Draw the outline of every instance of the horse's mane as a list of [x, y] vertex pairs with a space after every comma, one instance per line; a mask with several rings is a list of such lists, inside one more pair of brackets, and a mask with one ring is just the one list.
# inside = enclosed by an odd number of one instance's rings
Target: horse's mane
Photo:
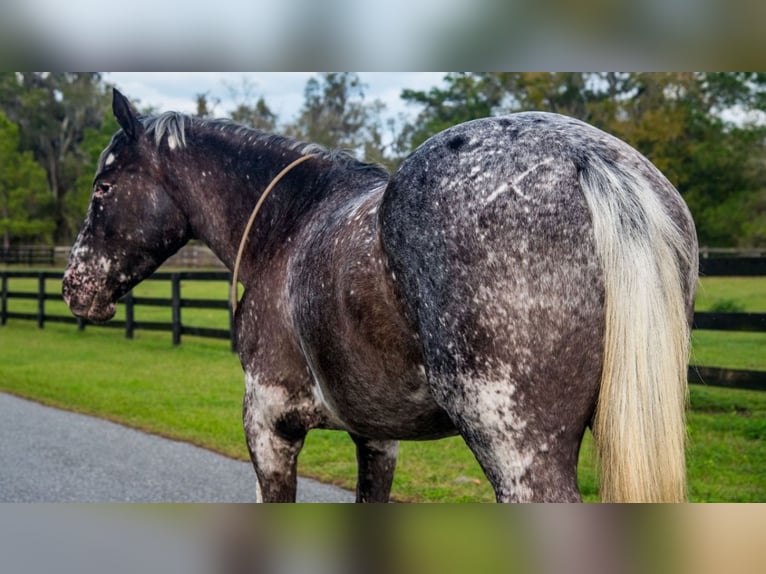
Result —
[[180, 148], [187, 147], [187, 130], [192, 129], [206, 129], [249, 139], [253, 143], [257, 142], [268, 147], [291, 150], [303, 155], [314, 154], [322, 156], [347, 169], [362, 170], [375, 172], [382, 177], [389, 177], [388, 172], [379, 164], [360, 161], [350, 152], [345, 150], [330, 150], [318, 144], [305, 142], [286, 136], [274, 134], [240, 124], [229, 119], [217, 119], [197, 118], [172, 111], [153, 116], [145, 116], [140, 119], [148, 133], [158, 147], [166, 136], [170, 146]]

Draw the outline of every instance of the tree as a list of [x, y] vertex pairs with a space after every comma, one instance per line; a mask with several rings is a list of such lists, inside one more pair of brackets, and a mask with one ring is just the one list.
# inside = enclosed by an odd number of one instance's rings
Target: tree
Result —
[[[367, 152], [374, 145], [382, 145], [380, 115], [385, 105], [378, 101], [370, 102], [365, 101], [364, 92], [366, 87], [355, 73], [342, 73], [328, 72], [309, 79], [304, 90], [304, 103], [297, 121], [286, 129], [289, 134], [300, 139], [317, 143], [329, 148], [341, 148], [361, 154], [367, 145]], [[383, 149], [378, 149], [377, 155], [381, 157], [385, 155]]]
[[93, 169], [90, 165], [86, 166], [79, 147], [88, 128], [98, 129], [111, 102], [99, 73], [29, 72], [8, 72], [0, 74], [0, 107], [12, 121], [19, 126], [22, 148], [31, 151], [46, 173], [48, 191], [53, 202], [54, 240], [64, 242], [71, 240], [73, 232], [66, 214], [66, 197], [74, 188], [75, 184], [83, 169]]
[[763, 78], [753, 74], [717, 73], [666, 72], [631, 74], [625, 85], [628, 96], [619, 101], [619, 113], [602, 127], [627, 141], [645, 154], [664, 173], [683, 195], [693, 214], [701, 244], [709, 245], [750, 245], [759, 242], [756, 221], [759, 216], [756, 199], [766, 188], [765, 142], [766, 132], [762, 126], [741, 121], [726, 120], [723, 112], [737, 109], [742, 117], [762, 106]]
[[233, 121], [268, 132], [275, 131], [277, 123], [277, 116], [270, 108], [262, 96], [256, 96], [256, 86], [248, 77], [242, 77], [239, 86], [228, 84], [227, 88], [232, 99], [236, 102], [235, 107], [229, 114]]
[[195, 97], [196, 107], [195, 117], [206, 118], [212, 117], [212, 112], [211, 108], [214, 108], [218, 101], [214, 99], [212, 102], [209, 92], [202, 93], [198, 93]]
[[268, 106], [263, 97], [259, 97], [252, 105], [241, 103], [230, 113], [232, 120], [254, 128], [269, 132], [273, 132], [276, 128], [277, 116]]
[[0, 236], [2, 236], [2, 247], [6, 249], [14, 242], [39, 240], [50, 241], [50, 234], [53, 228], [53, 222], [46, 216], [51, 204], [50, 198], [46, 192], [46, 179], [44, 170], [37, 164], [31, 152], [21, 152], [19, 148], [20, 140], [18, 127], [6, 117], [4, 113], [0, 112]]

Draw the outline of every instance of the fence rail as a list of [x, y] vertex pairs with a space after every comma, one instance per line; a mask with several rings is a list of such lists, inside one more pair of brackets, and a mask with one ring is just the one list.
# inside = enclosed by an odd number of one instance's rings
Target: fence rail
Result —
[[[55, 323], [76, 324], [81, 331], [88, 325], [99, 327], [124, 330], [127, 338], [132, 339], [138, 330], [171, 332], [173, 345], [180, 344], [183, 336], [187, 335], [229, 340], [234, 351], [235, 345], [232, 308], [229, 301], [221, 299], [182, 298], [181, 281], [224, 281], [231, 285], [231, 272], [158, 272], [149, 277], [146, 281], [169, 281], [171, 285], [171, 294], [170, 298], [135, 296], [132, 291], [125, 295], [119, 303], [125, 306], [125, 319], [96, 324], [70, 315], [47, 314], [45, 301], [63, 301], [63, 296], [59, 293], [47, 293], [47, 282], [52, 279], [59, 285], [63, 277], [61, 272], [0, 271], [0, 325], [5, 325], [9, 319], [36, 321], [39, 328], [44, 328], [45, 323]], [[185, 325], [182, 320], [182, 309], [202, 309], [227, 310], [229, 315], [229, 329], [219, 329], [207, 327]], [[149, 321], [139, 321], [135, 319], [135, 310], [137, 306], [170, 308], [172, 317], [171, 322]], [[9, 311], [8, 304], [10, 299], [31, 300], [37, 301], [37, 309], [35, 313]], [[37, 279], [37, 288], [36, 292], [22, 291], [14, 291], [9, 288], [9, 279]]]
[[729, 258], [742, 257], [766, 257], [766, 247], [752, 247], [748, 248], [736, 247], [716, 247], [702, 246], [700, 249], [700, 258], [719, 257], [725, 257]]
[[[137, 330], [170, 332], [173, 344], [179, 345], [185, 335], [230, 340], [232, 350], [235, 350], [233, 315], [229, 300], [186, 298], [182, 296], [182, 281], [224, 281], [231, 285], [231, 274], [226, 271], [184, 271], [180, 272], [159, 272], [146, 279], [152, 281], [170, 281], [172, 295], [168, 298], [135, 296], [131, 291], [120, 301], [125, 307], [125, 320], [111, 321], [97, 326], [124, 330], [127, 338], [132, 338]], [[58, 272], [0, 271], [0, 324], [5, 325], [9, 319], [36, 321], [41, 329], [47, 322], [76, 324], [81, 330], [91, 323], [68, 315], [51, 315], [46, 312], [46, 302], [64, 300], [59, 293], [47, 293], [46, 286], [48, 281], [61, 282], [62, 274]], [[703, 366], [689, 366], [689, 383], [766, 391], [766, 371], [737, 370]], [[694, 318], [694, 328], [704, 330], [766, 332], [766, 313], [696, 312]], [[700, 258], [700, 275], [705, 276], [766, 276], [766, 258]], [[228, 310], [229, 316], [229, 329], [224, 329], [186, 325], [182, 322], [183, 308]], [[170, 307], [172, 318], [171, 322], [138, 321], [134, 318], [136, 306]], [[9, 290], [9, 279], [37, 279], [37, 292]], [[8, 302], [13, 299], [37, 301], [36, 313], [9, 311]]]
[[8, 265], [49, 266], [54, 264], [55, 249], [53, 247], [39, 246], [13, 246], [8, 248], [0, 247], [0, 263]]
[[736, 257], [734, 258], [701, 258], [699, 271], [701, 277], [712, 276], [734, 276], [741, 277], [766, 276], [766, 257]]

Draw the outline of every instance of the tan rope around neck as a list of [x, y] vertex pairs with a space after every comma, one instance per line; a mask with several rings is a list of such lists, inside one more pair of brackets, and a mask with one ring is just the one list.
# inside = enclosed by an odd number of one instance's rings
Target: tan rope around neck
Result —
[[278, 175], [274, 177], [268, 186], [264, 191], [253, 209], [242, 236], [239, 246], [234, 268], [231, 287], [231, 296], [232, 312], [236, 314], [237, 306], [237, 286], [239, 269], [246, 242], [256, 217], [265, 200], [281, 179], [294, 168], [304, 162], [316, 156], [318, 154], [308, 154], [298, 158], [285, 167]]

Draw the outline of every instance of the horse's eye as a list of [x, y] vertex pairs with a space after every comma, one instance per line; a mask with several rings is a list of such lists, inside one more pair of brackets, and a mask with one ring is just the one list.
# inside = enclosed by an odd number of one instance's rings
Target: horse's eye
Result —
[[112, 189], [112, 184], [105, 182], [100, 182], [96, 184], [96, 194], [102, 196], [109, 193]]

